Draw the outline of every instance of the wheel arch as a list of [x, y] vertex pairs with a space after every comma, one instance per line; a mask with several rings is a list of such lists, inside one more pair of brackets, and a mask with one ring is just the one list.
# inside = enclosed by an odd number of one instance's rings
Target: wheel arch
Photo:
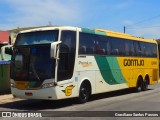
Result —
[[82, 84], [83, 83], [87, 84], [89, 86], [91, 94], [90, 92], [90, 96], [93, 92], [92, 85], [91, 81], [87, 78], [85, 78], [82, 80], [81, 81], [79, 84], [78, 89], [78, 93]]

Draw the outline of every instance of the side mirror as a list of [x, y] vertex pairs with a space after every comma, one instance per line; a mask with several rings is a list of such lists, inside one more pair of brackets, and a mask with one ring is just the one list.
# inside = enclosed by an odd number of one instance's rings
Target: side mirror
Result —
[[57, 56], [57, 47], [59, 43], [60, 45], [61, 41], [58, 41], [56, 42], [51, 43], [51, 46], [50, 57], [54, 59], [58, 59]]
[[6, 45], [2, 47], [1, 48], [1, 59], [4, 60], [5, 60], [5, 58], [6, 52], [10, 54], [11, 56], [12, 52], [12, 47], [13, 49], [12, 45]]
[[8, 47], [5, 49], [5, 53], [11, 55], [13, 54], [13, 47]]

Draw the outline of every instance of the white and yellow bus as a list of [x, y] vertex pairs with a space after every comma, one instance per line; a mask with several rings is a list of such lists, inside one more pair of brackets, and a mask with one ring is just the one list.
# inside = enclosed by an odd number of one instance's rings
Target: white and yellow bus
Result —
[[11, 90], [14, 97], [32, 99], [39, 99], [56, 100], [69, 98], [78, 97], [80, 102], [83, 103], [87, 102], [87, 101], [92, 94], [102, 93], [112, 91], [128, 88], [135, 88], [139, 91], [143, 90], [147, 90], [149, 84], [158, 84], [158, 51], [157, 42], [154, 40], [139, 38], [126, 34], [99, 29], [89, 29], [73, 27], [63, 26], [57, 26], [53, 27], [48, 27], [38, 28], [30, 30], [22, 31], [17, 35], [16, 41], [13, 47], [13, 53], [11, 63]]

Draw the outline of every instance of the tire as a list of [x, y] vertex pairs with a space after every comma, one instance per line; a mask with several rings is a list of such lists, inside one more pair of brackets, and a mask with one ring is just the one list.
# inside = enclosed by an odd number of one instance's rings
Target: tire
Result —
[[145, 91], [148, 89], [148, 82], [149, 81], [145, 80], [144, 79], [143, 84], [142, 90]]
[[138, 79], [138, 81], [137, 85], [135, 89], [136, 92], [141, 92], [143, 89], [143, 83], [141, 79]]
[[86, 103], [88, 100], [90, 96], [91, 91], [88, 85], [89, 84], [85, 84], [84, 81], [81, 85], [79, 92], [79, 98], [78, 96], [79, 103]]

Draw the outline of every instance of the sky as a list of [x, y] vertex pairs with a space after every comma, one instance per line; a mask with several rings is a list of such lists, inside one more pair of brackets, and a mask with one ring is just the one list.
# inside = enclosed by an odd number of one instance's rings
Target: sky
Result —
[[18, 27], [28, 27], [43, 26], [51, 24], [53, 25], [72, 26], [78, 27], [89, 28], [93, 29], [96, 28], [100, 28], [109, 30], [113, 31], [122, 32], [124, 31], [124, 25], [126, 28], [126, 33], [131, 34], [135, 36], [148, 38], [152, 39], [156, 39], [160, 38], [160, 0], [0, 0], [0, 30], [7, 30], [14, 29]]

